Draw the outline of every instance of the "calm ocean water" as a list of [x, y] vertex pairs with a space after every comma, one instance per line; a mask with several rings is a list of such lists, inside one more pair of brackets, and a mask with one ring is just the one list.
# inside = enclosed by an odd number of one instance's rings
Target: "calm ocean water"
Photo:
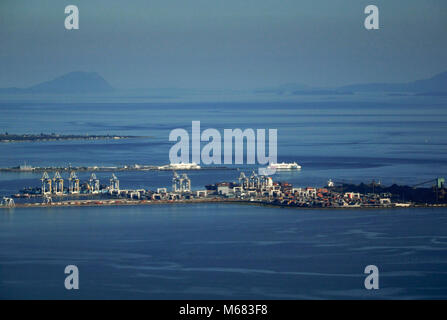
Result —
[[[150, 207], [19, 209], [0, 211], [0, 298], [365, 298], [447, 298], [446, 209], [365, 210], [295, 210], [227, 205], [167, 205]], [[317, 100], [298, 103], [60, 103], [1, 102], [0, 130], [9, 132], [142, 135], [148, 138], [114, 141], [78, 141], [0, 144], [0, 167], [15, 166], [25, 162], [34, 166], [83, 165], [166, 164], [171, 143], [167, 137], [173, 128], [191, 129], [191, 121], [200, 120], [203, 128], [278, 128], [278, 155], [280, 161], [296, 161], [303, 166], [302, 171], [276, 174], [275, 180], [288, 181], [298, 186], [322, 186], [329, 180], [357, 182], [375, 180], [384, 183], [414, 184], [447, 175], [447, 116], [446, 101], [433, 98], [390, 98], [336, 101]], [[170, 186], [170, 172], [123, 172], [118, 174], [122, 188]], [[40, 175], [31, 173], [0, 173], [0, 195], [9, 195], [26, 186], [38, 186]], [[202, 188], [205, 184], [236, 179], [240, 172], [233, 170], [190, 172], [193, 188]], [[78, 293], [67, 292], [63, 286], [63, 267], [69, 264], [78, 264], [81, 274], [81, 289]], [[369, 264], [376, 264], [381, 271], [381, 289], [374, 292], [365, 291], [363, 268]], [[100, 173], [104, 183], [111, 173]], [[89, 173], [79, 173], [82, 181]]]
[[[104, 208], [88, 208], [16, 209], [11, 212], [0, 211], [0, 298], [46, 298], [213, 299], [233, 299], [386, 298], [400, 299], [421, 298], [447, 298], [447, 209], [345, 210], [300, 210], [217, 204], [202, 205], [164, 205]], [[64, 269], [70, 263], [79, 267], [80, 282], [78, 291], [69, 291], [64, 288]], [[379, 290], [369, 291], [364, 288], [364, 267], [371, 264], [377, 265], [380, 273]]]
[[[355, 182], [376, 180], [385, 183], [415, 184], [443, 175], [447, 172], [447, 102], [420, 98], [406, 101], [402, 98], [395, 100], [389, 98], [383, 101], [357, 101], [282, 103], [102, 103], [79, 104], [14, 102], [1, 104], [0, 130], [19, 133], [53, 132], [63, 134], [113, 134], [147, 136], [148, 138], [117, 141], [78, 141], [0, 144], [0, 166], [16, 166], [25, 162], [33, 166], [75, 165], [165, 164], [169, 162], [168, 153], [173, 143], [168, 141], [169, 131], [175, 128], [191, 129], [191, 121], [200, 120], [202, 129], [215, 128], [221, 130], [228, 128], [278, 128], [278, 161], [296, 161], [304, 167], [300, 172], [277, 175], [277, 180], [285, 180], [300, 186], [315, 186], [324, 185], [328, 179]], [[39, 175], [25, 173], [19, 174], [2, 174], [0, 176], [0, 194], [10, 194], [22, 186], [34, 186]], [[170, 185], [170, 177], [162, 175], [124, 173], [119, 177], [126, 187]], [[220, 179], [234, 179], [238, 172], [221, 172], [217, 174], [191, 173], [193, 186], [197, 188]]]

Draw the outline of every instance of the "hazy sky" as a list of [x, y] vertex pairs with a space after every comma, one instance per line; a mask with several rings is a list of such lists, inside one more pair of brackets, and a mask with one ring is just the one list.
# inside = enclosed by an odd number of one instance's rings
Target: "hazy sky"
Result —
[[[256, 88], [292, 82], [314, 85], [333, 86], [358, 82], [403, 81], [424, 78], [447, 69], [447, 0], [367, 0], [129, 0], [125, 1], [107, 0], [41, 0], [37, 1], [19, 0], [0, 0], [0, 87], [27, 86], [73, 71], [96, 71], [118, 88], [169, 87], [202, 88]], [[380, 10], [380, 30], [367, 31], [362, 24], [366, 16], [363, 12], [367, 4], [376, 4]], [[65, 5], [76, 4], [80, 12], [80, 29], [68, 31], [64, 29]]]

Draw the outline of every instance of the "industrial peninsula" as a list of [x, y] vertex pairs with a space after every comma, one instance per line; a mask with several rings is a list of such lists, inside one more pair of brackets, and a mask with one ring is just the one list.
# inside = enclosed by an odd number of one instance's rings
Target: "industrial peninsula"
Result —
[[253, 171], [250, 177], [241, 172], [234, 182], [220, 182], [206, 186], [199, 190], [192, 190], [191, 185], [191, 180], [185, 172], [180, 174], [173, 170], [172, 188], [158, 188], [154, 190], [144, 189], [123, 189], [117, 176], [113, 173], [106, 184], [102, 184], [93, 171], [88, 181], [81, 182], [75, 171], [71, 171], [68, 178], [68, 186], [64, 185], [64, 179], [58, 170], [52, 178], [46, 171], [42, 174], [39, 187], [26, 188], [9, 197], [3, 197], [0, 207], [7, 208], [19, 207], [90, 206], [162, 204], [167, 203], [202, 203], [211, 202], [256, 204], [297, 208], [384, 208], [422, 206], [447, 206], [447, 201], [445, 183], [444, 178], [437, 178], [412, 186], [403, 186], [393, 185], [388, 187], [375, 182], [357, 185], [336, 182], [329, 180], [325, 187], [296, 187], [286, 182], [273, 181], [272, 177], [259, 175]]

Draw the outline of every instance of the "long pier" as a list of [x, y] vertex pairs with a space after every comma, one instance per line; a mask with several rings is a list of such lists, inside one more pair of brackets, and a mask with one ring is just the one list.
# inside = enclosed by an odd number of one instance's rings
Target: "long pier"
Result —
[[137, 136], [111, 135], [110, 134], [106, 135], [74, 135], [49, 134], [43, 134], [45, 133], [37, 134], [16, 134], [0, 133], [0, 143], [6, 143], [29, 142], [56, 141], [79, 140], [118, 140], [122, 139], [143, 138], [149, 138], [151, 137]]

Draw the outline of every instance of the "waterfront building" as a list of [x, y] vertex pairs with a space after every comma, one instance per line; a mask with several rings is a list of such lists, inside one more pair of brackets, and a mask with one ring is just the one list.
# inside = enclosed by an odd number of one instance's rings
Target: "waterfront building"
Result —
[[206, 191], [208, 190], [198, 190], [195, 192], [195, 196], [199, 198], [202, 197], [207, 197], [208, 192]]
[[347, 191], [344, 195], [345, 198], [352, 199], [359, 199], [360, 197], [360, 193], [348, 192]]
[[217, 186], [217, 193], [220, 195], [228, 196], [233, 193], [233, 189], [231, 188], [229, 183], [219, 183]]

